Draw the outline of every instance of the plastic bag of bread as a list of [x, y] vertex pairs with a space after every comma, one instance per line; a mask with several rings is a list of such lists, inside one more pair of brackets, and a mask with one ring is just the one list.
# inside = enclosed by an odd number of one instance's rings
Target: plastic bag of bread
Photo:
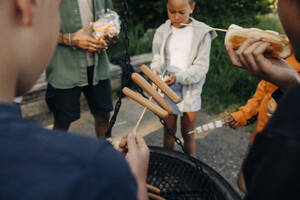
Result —
[[275, 31], [263, 30], [256, 28], [243, 28], [239, 26], [232, 24], [228, 29], [228, 30], [225, 37], [225, 45], [230, 44], [234, 49], [238, 49], [242, 43], [246, 40], [251, 37], [261, 37], [263, 42], [267, 42], [271, 44], [273, 50], [267, 55], [276, 58], [285, 58], [289, 57], [292, 53], [292, 48], [290, 43], [286, 35], [281, 35]]
[[119, 34], [120, 30], [120, 22], [119, 17], [117, 13], [109, 9], [108, 8], [107, 12], [103, 12], [103, 14], [99, 15], [99, 19], [95, 22], [93, 24], [93, 36], [97, 39], [99, 39], [107, 35], [110, 37], [112, 37]]

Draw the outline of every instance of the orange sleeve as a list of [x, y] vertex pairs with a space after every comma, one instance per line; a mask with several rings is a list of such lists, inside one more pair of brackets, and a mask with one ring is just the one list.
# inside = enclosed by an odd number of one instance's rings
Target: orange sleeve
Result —
[[243, 126], [244, 126], [247, 124], [247, 120], [258, 114], [259, 108], [262, 101], [266, 93], [265, 86], [265, 81], [261, 81], [258, 86], [255, 93], [252, 98], [247, 101], [247, 104], [239, 108], [239, 111], [235, 112], [231, 114], [233, 118]]
[[286, 62], [288, 62], [299, 74], [300, 72], [300, 64], [296, 59], [294, 53], [293, 55], [287, 58], [286, 57]]

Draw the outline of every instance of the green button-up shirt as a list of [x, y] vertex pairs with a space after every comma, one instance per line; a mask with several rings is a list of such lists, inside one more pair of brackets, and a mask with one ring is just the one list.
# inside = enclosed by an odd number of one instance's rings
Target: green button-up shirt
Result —
[[[55, 55], [49, 67], [46, 72], [46, 76], [47, 80], [53, 87], [61, 89], [65, 89], [72, 88], [76, 86], [84, 86], [88, 85], [86, 51], [62, 45], [58, 45], [56, 50]], [[64, 0], [60, 8], [61, 22], [61, 33], [73, 33], [77, 31], [82, 28], [79, 5], [77, 0]], [[109, 79], [109, 63], [108, 58], [106, 52], [100, 53], [95, 53], [95, 63], [93, 83], [95, 86], [100, 80]], [[96, 21], [101, 13], [105, 6], [105, 0], [93, 0], [93, 7], [94, 21]], [[108, 4], [108, 8], [112, 8], [112, 4], [111, 0], [107, 0]]]

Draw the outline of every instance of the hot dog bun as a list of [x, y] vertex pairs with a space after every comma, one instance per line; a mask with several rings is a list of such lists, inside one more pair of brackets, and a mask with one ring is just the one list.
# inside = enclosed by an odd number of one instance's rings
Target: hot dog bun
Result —
[[112, 24], [108, 24], [102, 27], [99, 27], [93, 26], [93, 30], [96, 32], [101, 32], [108, 31], [112, 26]]
[[261, 37], [262, 41], [270, 43], [273, 49], [268, 55], [275, 58], [285, 58], [289, 57], [292, 53], [292, 48], [287, 36], [283, 35], [279, 35], [278, 33], [272, 31], [268, 31], [255, 28], [243, 28], [236, 25], [231, 25], [228, 29], [228, 30], [225, 37], [225, 45], [230, 44], [234, 49], [238, 49], [242, 43], [246, 40], [251, 37]]

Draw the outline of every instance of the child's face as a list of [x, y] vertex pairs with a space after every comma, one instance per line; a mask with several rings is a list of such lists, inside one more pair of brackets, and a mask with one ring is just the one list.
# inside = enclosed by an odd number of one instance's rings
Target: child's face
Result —
[[189, 2], [189, 0], [168, 0], [167, 5], [168, 16], [173, 26], [177, 28], [181, 28], [184, 27], [180, 24], [183, 23], [188, 23], [190, 14], [192, 13], [195, 7], [195, 3], [192, 4], [192, 6]]
[[279, 0], [278, 3], [278, 13], [284, 29], [292, 45], [295, 52], [295, 56], [300, 63], [300, 1], [298, 0]]

